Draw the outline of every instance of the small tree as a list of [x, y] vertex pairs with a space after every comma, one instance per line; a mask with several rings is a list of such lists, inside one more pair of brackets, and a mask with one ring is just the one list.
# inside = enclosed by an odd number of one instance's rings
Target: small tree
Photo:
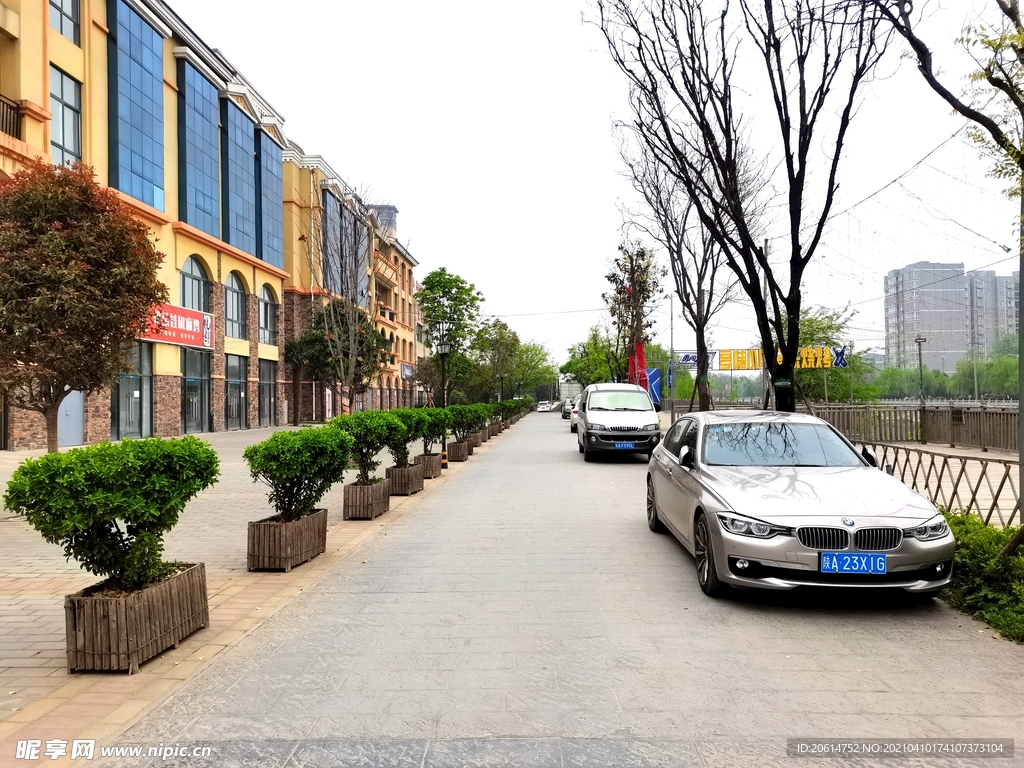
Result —
[[425, 410], [408, 408], [395, 410], [388, 412], [402, 422], [405, 427], [405, 433], [400, 439], [396, 434], [394, 440], [388, 444], [388, 448], [397, 468], [405, 468], [409, 466], [409, 442], [423, 439], [429, 426], [429, 419]]
[[613, 260], [612, 270], [605, 277], [612, 288], [601, 296], [612, 318], [616, 331], [616, 350], [623, 349], [629, 361], [632, 383], [646, 382], [646, 374], [636, 369], [640, 362], [636, 354], [649, 339], [649, 331], [653, 324], [651, 317], [662, 294], [660, 282], [666, 271], [658, 267], [653, 253], [639, 242], [619, 246], [619, 256]]
[[415, 296], [419, 308], [429, 329], [434, 329], [439, 321], [452, 323], [447, 338], [453, 352], [467, 349], [477, 325], [480, 306], [483, 300], [483, 296], [474, 285], [457, 275], [448, 272], [443, 267], [427, 274], [422, 283], [422, 288]]
[[57, 421], [61, 403], [72, 390], [88, 395], [114, 385], [121, 374], [129, 370], [131, 349], [152, 323], [154, 306], [167, 302], [167, 290], [158, 277], [162, 256], [155, 248], [146, 225], [139, 221], [113, 191], [96, 184], [92, 170], [86, 166], [60, 167], [36, 161], [9, 178], [0, 179], [0, 388], [14, 406], [41, 413], [46, 423], [48, 452], [58, 451]]
[[402, 422], [388, 411], [365, 411], [338, 417], [329, 422], [335, 427], [351, 435], [354, 441], [352, 452], [359, 469], [359, 473], [356, 485], [366, 486], [379, 482], [379, 478], [372, 477], [374, 471], [379, 467], [380, 463], [376, 458], [377, 454], [386, 447], [405, 439], [406, 430]]
[[423, 410], [427, 417], [428, 423], [423, 435], [423, 455], [430, 455], [434, 444], [444, 439], [452, 425], [451, 413], [446, 408], [428, 408]]
[[317, 504], [334, 484], [341, 481], [353, 447], [353, 438], [343, 431], [326, 427], [277, 432], [265, 441], [247, 447], [243, 453], [254, 481], [261, 480], [271, 488], [268, 497], [281, 522], [291, 522], [313, 513]]

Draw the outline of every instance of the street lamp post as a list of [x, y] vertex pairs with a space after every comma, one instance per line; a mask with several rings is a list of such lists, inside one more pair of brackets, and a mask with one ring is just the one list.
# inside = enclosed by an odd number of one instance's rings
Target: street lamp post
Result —
[[[432, 330], [432, 340], [440, 361], [440, 366], [442, 393], [442, 407], [447, 407], [446, 361], [451, 349], [449, 335], [452, 324], [447, 321], [437, 321]], [[442, 436], [442, 444], [441, 463], [442, 469], [448, 469], [447, 446], [447, 429]]]
[[923, 381], [923, 355], [922, 348], [927, 339], [919, 334], [914, 340], [918, 347], [919, 379], [920, 419], [920, 442], [925, 443], [924, 427], [925, 411], [925, 401]]
[[504, 382], [508, 377], [509, 373], [504, 373], [502, 374], [498, 374], [498, 376], [500, 387], [500, 402], [504, 402]]

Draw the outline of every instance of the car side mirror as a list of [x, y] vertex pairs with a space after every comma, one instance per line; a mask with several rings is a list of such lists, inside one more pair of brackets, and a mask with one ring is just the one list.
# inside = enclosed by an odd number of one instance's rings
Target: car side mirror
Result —
[[662, 408], [660, 402], [656, 402], [658, 403], [654, 403], [654, 410], [657, 412], [661, 412]]
[[861, 453], [864, 458], [870, 466], [877, 468], [878, 466], [878, 461], [874, 451], [867, 446], [864, 446]]
[[581, 412], [586, 412], [586, 403], [582, 403], [578, 406], [578, 410]]
[[683, 446], [680, 451], [679, 458], [679, 466], [686, 468], [693, 469], [695, 464], [693, 452], [689, 446]]

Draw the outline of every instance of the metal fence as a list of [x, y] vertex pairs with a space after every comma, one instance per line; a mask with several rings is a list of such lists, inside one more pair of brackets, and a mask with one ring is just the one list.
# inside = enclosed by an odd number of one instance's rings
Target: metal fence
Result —
[[[993, 449], [1012, 451], [1019, 451], [1018, 435], [1019, 411], [1014, 406], [968, 405], [949, 404], [925, 406], [922, 426], [922, 411], [918, 405], [813, 405], [813, 414], [833, 425], [852, 441], [905, 442], [922, 442], [953, 447], [974, 447], [986, 451]], [[716, 410], [760, 409], [761, 404], [752, 402], [738, 403], [715, 403]], [[689, 401], [676, 400], [670, 404], [673, 420], [689, 411]], [[799, 403], [798, 412], [809, 412], [804, 403]]]
[[1020, 461], [1008, 458], [959, 456], [931, 449], [886, 444], [881, 442], [858, 441], [874, 449], [880, 468], [901, 480], [904, 484], [927, 498], [935, 505], [948, 510], [974, 512], [987, 524], [1003, 527], [1021, 522], [1018, 480]]

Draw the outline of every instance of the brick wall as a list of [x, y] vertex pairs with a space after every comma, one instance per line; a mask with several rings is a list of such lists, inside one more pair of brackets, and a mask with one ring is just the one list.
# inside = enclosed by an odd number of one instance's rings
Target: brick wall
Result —
[[247, 300], [247, 317], [249, 346], [248, 367], [248, 382], [246, 390], [248, 424], [249, 428], [259, 428], [259, 374], [258, 341], [259, 336], [258, 295], [248, 295]]
[[210, 306], [218, 327], [212, 359], [211, 370], [212, 384], [211, 389], [212, 431], [219, 432], [225, 430], [225, 357], [224, 334], [225, 303], [224, 286], [219, 283], [210, 283]]
[[84, 405], [84, 434], [85, 444], [93, 444], [104, 441], [109, 441], [111, 434], [111, 390], [107, 388], [85, 398]]
[[182, 435], [181, 403], [182, 395], [182, 387], [181, 378], [177, 376], [157, 375], [153, 377], [154, 399], [154, 435], [161, 437], [173, 437]]
[[[47, 445], [45, 419], [40, 413], [10, 406], [8, 420], [9, 438], [8, 447], [12, 450], [30, 450], [45, 449]], [[110, 390], [106, 389], [100, 392], [85, 398], [83, 408], [83, 424], [84, 444], [92, 444], [109, 440], [111, 427]]]

